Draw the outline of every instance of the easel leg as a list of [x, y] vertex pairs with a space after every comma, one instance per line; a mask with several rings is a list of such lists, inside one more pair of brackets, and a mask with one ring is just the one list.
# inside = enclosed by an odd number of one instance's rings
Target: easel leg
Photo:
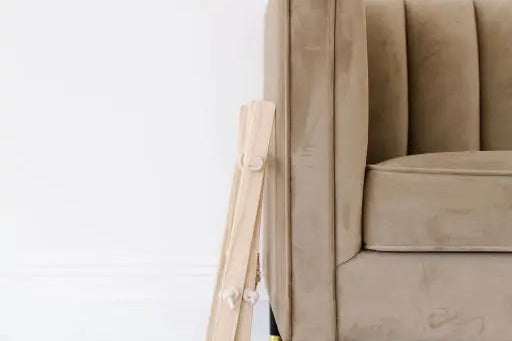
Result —
[[257, 252], [258, 248], [262, 194], [266, 160], [274, 122], [275, 110], [275, 104], [268, 102], [253, 102], [241, 108], [238, 156], [234, 174], [233, 182], [223, 246], [208, 328], [206, 341], [246, 341], [250, 339], [251, 331], [253, 307], [259, 297], [255, 291], [257, 282], [258, 262]]
[[269, 310], [270, 312], [270, 341], [282, 341], [281, 337], [280, 336], [273, 312], [271, 306]]

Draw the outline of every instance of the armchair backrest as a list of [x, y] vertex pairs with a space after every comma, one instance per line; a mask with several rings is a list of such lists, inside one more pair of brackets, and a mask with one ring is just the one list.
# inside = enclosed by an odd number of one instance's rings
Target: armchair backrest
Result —
[[478, 150], [511, 150], [512, 144], [512, 0], [367, 0], [366, 5], [369, 67], [370, 112], [368, 162], [373, 163], [403, 155], [432, 152]]

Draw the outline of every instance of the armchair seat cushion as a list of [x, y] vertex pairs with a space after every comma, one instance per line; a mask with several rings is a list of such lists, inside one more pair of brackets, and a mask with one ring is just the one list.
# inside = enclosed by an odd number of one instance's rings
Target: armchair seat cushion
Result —
[[380, 251], [488, 251], [505, 252], [512, 251], [512, 151], [477, 151], [473, 152], [455, 152], [412, 155], [393, 159], [377, 164], [369, 166], [366, 177], [363, 218], [365, 248]]

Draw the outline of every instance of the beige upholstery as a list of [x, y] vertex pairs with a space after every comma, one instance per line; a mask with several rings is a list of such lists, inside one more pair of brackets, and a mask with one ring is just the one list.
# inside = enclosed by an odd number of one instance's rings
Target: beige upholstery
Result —
[[321, 340], [336, 340], [336, 264], [350, 259], [360, 251], [362, 242], [362, 188], [365, 173], [368, 118], [368, 107], [366, 33], [363, 3], [358, 0], [317, 1], [303, 0], [286, 1], [271, 0], [267, 16], [266, 99], [278, 101], [276, 134], [273, 146], [265, 198], [266, 251], [265, 255], [266, 283], [283, 340], [312, 340], [312, 335]]
[[512, 0], [477, 0], [475, 4], [476, 14], [478, 26], [480, 74], [481, 96], [481, 111], [482, 115], [481, 130], [481, 142], [483, 150], [512, 150], [512, 117], [511, 113], [512, 103], [512, 83], [511, 79], [512, 71], [512, 45], [511, 41], [512, 31]]
[[[512, 296], [506, 285], [512, 283], [512, 254], [454, 253], [458, 251], [512, 251], [512, 213], [512, 189], [510, 182], [512, 137], [512, 0], [293, 0], [270, 0], [267, 21], [265, 98], [277, 102], [277, 117], [265, 192], [265, 275], [271, 302], [283, 339], [296, 341], [377, 340], [411, 341], [415, 340], [446, 341], [460, 340], [493, 341], [512, 340], [512, 324], [508, 330], [503, 317], [493, 320], [510, 308], [492, 303]], [[423, 261], [441, 274], [442, 288], [429, 291], [416, 284]], [[437, 308], [458, 316], [435, 332], [420, 324]], [[473, 335], [462, 331], [465, 320], [476, 317], [486, 320], [484, 331]], [[464, 278], [476, 282], [473, 289], [459, 290]], [[401, 254], [364, 251], [363, 246], [368, 249], [409, 251]], [[383, 297], [397, 287], [405, 290], [402, 299], [398, 293]], [[482, 275], [503, 279], [503, 287], [498, 279], [483, 281]], [[471, 259], [482, 269], [470, 271]], [[410, 325], [395, 322], [407, 316]], [[482, 295], [472, 304], [470, 294]], [[453, 251], [439, 254], [426, 251]]]
[[385, 251], [512, 251], [512, 161], [512, 152], [508, 151], [486, 152], [456, 152], [412, 155], [393, 159], [369, 167], [365, 184], [364, 235], [366, 249]]
[[339, 267], [337, 280], [338, 290], [338, 322], [339, 340], [352, 341], [510, 341], [512, 337], [511, 329], [512, 299], [512, 258], [511, 254], [483, 253], [400, 253], [364, 251], [351, 261]]

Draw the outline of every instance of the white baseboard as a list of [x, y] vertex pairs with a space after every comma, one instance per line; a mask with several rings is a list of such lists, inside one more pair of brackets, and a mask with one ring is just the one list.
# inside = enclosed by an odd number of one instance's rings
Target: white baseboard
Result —
[[[64, 261], [27, 261], [14, 264], [0, 264], [0, 282], [16, 283], [31, 287], [31, 293], [56, 298], [70, 296], [76, 297], [82, 295], [92, 298], [96, 295], [106, 298], [110, 295], [116, 299], [125, 298], [171, 299], [175, 297], [195, 295], [203, 299], [211, 296], [217, 272], [216, 266], [212, 264], [190, 264], [160, 261], [121, 260], [101, 261], [82, 259]], [[261, 301], [267, 302], [268, 298], [262, 284], [260, 284]], [[94, 288], [92, 292], [83, 288]]]
[[[86, 261], [82, 259], [63, 262], [34, 261], [0, 266], [0, 341], [32, 341], [36, 339], [58, 341], [81, 340], [88, 341], [138, 341], [142, 339], [149, 341], [180, 340], [194, 341], [204, 339], [217, 268], [210, 264], [180, 264], [168, 262], [114, 261]], [[268, 334], [268, 300], [261, 284], [261, 299], [255, 307], [255, 323], [253, 340], [264, 340]]]

